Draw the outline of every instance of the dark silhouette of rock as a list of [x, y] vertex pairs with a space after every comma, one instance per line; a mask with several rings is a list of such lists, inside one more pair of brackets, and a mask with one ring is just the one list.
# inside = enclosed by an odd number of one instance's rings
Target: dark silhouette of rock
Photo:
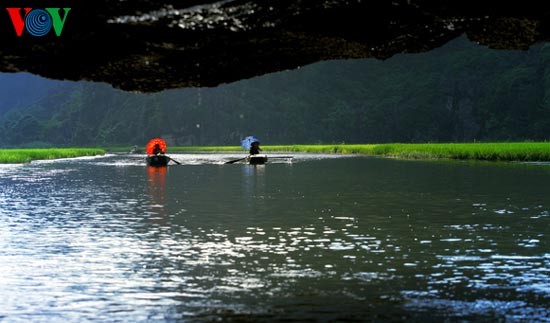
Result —
[[[47, 7], [71, 7], [61, 36], [55, 36], [53, 31], [43, 37], [34, 37], [25, 31], [21, 37], [16, 36], [7, 11], [0, 15], [0, 72], [26, 71], [53, 79], [84, 80], [108, 83], [117, 88], [130, 91], [154, 92], [170, 88], [212, 86], [277, 71], [294, 68], [322, 60], [357, 58], [372, 58], [386, 59], [397, 53], [411, 53], [427, 51], [440, 46], [464, 33], [474, 42], [497, 49], [526, 49], [534, 43], [548, 40], [550, 4], [544, 1], [512, 1], [376, 0], [229, 0], [223, 1], [171, 0], [157, 1], [135, 0], [61, 0], [57, 3], [48, 0]], [[25, 3], [12, 1], [5, 7], [28, 6], [45, 7], [45, 2]]]

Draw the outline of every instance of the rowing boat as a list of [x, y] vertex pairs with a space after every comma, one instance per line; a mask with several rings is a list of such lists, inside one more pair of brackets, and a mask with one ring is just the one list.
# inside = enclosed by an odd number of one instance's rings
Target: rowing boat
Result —
[[[255, 155], [250, 155], [246, 157], [241, 158], [225, 162], [224, 164], [233, 164], [239, 162], [244, 162], [248, 164], [255, 165], [262, 165], [266, 163], [267, 163], [268, 159], [267, 155], [263, 154], [257, 154]], [[269, 158], [273, 159], [278, 158], [282, 158], [292, 160], [294, 156], [272, 156]]]
[[247, 162], [252, 165], [261, 165], [266, 163], [268, 159], [266, 154], [259, 154], [257, 155], [251, 155], [247, 157]]
[[153, 155], [151, 156], [147, 156], [146, 158], [146, 162], [148, 166], [158, 167], [163, 166], [167, 166], [167, 165], [171, 159], [170, 158], [170, 157], [163, 155]]

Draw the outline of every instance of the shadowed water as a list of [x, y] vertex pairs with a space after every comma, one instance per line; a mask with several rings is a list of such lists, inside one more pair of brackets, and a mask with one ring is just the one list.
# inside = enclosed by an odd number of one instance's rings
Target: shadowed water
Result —
[[292, 163], [285, 160], [263, 166], [223, 165], [237, 155], [172, 155], [185, 165], [148, 169], [140, 156], [110, 156], [0, 167], [0, 318], [10, 322], [47, 321], [156, 321], [230, 319], [255, 321], [288, 320], [394, 320], [489, 319], [529, 321], [545, 321], [550, 315], [550, 251], [547, 237], [550, 232], [550, 168], [545, 165], [403, 161], [377, 158], [298, 155]]

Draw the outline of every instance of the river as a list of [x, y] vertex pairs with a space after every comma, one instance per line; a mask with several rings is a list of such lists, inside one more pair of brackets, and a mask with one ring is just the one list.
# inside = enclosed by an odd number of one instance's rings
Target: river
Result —
[[116, 155], [0, 166], [0, 319], [11, 322], [94, 321], [202, 321], [217, 320], [260, 321], [285, 320], [393, 320], [438, 321], [450, 319], [473, 320], [548, 321], [550, 296], [550, 166], [513, 163], [414, 161], [352, 156], [298, 154], [292, 162], [282, 159], [264, 166], [222, 163], [239, 155], [171, 155], [183, 163], [165, 168], [147, 168], [140, 156]]

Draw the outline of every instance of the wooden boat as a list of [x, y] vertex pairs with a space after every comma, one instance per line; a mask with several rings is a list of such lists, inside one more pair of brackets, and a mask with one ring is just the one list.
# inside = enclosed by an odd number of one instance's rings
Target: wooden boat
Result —
[[259, 154], [257, 155], [252, 155], [247, 157], [247, 162], [252, 165], [261, 165], [266, 163], [268, 159], [266, 154]]
[[158, 167], [163, 166], [167, 166], [167, 165], [171, 159], [170, 158], [170, 157], [163, 155], [152, 155], [146, 157], [146, 162], [148, 166]]
[[[239, 162], [244, 162], [248, 164], [255, 165], [262, 165], [267, 163], [268, 159], [267, 155], [263, 154], [259, 154], [255, 155], [250, 155], [246, 157], [233, 160], [225, 162], [224, 164], [233, 164]], [[280, 158], [282, 158], [292, 160], [294, 156], [272, 156], [271, 159]]]

